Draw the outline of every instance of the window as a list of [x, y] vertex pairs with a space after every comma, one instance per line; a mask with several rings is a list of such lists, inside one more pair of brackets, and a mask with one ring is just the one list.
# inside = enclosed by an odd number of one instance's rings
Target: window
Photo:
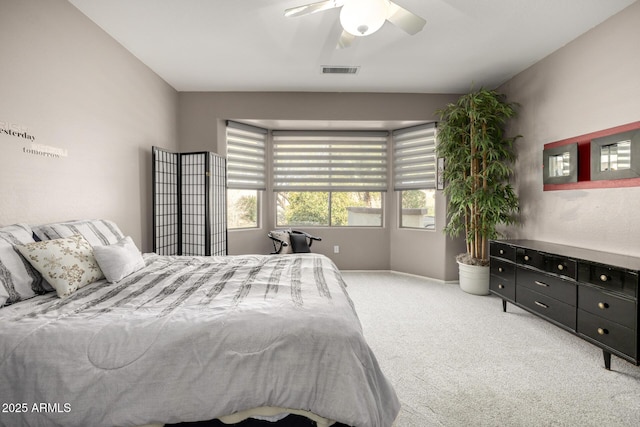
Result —
[[400, 227], [411, 228], [435, 229], [435, 189], [428, 189], [426, 190], [405, 190], [400, 192], [400, 204], [401, 208], [400, 223]]
[[329, 192], [307, 191], [292, 191], [290, 192], [276, 192], [276, 200], [277, 218], [276, 223], [278, 227], [289, 226], [368, 226], [379, 227], [383, 226], [382, 192]]
[[383, 226], [382, 194], [387, 188], [387, 132], [333, 131], [273, 131], [274, 190], [276, 194], [276, 226], [374, 226], [379, 227]]
[[259, 197], [261, 192], [254, 190], [249, 190], [227, 189], [227, 221], [229, 229], [248, 228], [256, 228], [259, 224]]
[[229, 229], [248, 228], [255, 228], [259, 226], [260, 196], [265, 189], [265, 146], [267, 130], [235, 122], [229, 121], [227, 125], [227, 225]]
[[399, 226], [406, 228], [435, 229], [435, 200], [436, 174], [436, 157], [435, 153], [436, 135], [436, 125], [432, 123], [394, 131], [393, 135], [394, 159], [394, 189], [399, 192], [400, 207]]
[[255, 228], [259, 227], [259, 205], [260, 191], [256, 190], [249, 190], [227, 189], [227, 225], [228, 229]]

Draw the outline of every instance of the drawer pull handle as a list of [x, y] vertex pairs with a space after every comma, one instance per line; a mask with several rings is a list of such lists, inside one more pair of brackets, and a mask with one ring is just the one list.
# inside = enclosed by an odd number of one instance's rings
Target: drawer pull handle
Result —
[[558, 270], [562, 271], [564, 268], [565, 267], [561, 264], [560, 264], [557, 266]]
[[500, 254], [504, 254], [504, 250], [502, 249], [500, 249], [499, 252]]
[[543, 287], [549, 287], [549, 285], [543, 282], [538, 281], [534, 281], [535, 284]]
[[603, 302], [599, 302], [598, 304], [598, 308], [603, 309], [603, 310], [608, 308], [609, 306], [608, 304]]
[[525, 261], [529, 261], [530, 259], [531, 258], [527, 255], [525, 255], [524, 258]]
[[600, 279], [602, 282], [606, 282], [608, 280], [608, 276], [604, 274], [602, 274], [601, 276], [600, 274]]
[[602, 328], [598, 328], [597, 331], [599, 335], [604, 335], [609, 333], [610, 332], [606, 329]]
[[499, 272], [503, 272], [505, 270], [501, 267], [499, 267], [498, 270]]
[[535, 304], [543, 308], [547, 309], [548, 307], [549, 306], [545, 304], [538, 301], [534, 301]]
[[506, 287], [502, 284], [499, 284], [498, 287], [499, 289], [503, 289]]

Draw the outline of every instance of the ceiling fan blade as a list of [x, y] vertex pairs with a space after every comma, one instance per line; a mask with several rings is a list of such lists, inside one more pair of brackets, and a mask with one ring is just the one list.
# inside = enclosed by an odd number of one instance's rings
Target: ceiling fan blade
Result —
[[422, 30], [427, 21], [419, 16], [405, 9], [390, 1], [389, 4], [389, 15], [386, 19], [409, 34], [414, 35]]
[[344, 0], [326, 0], [301, 6], [290, 8], [285, 10], [284, 15], [287, 17], [294, 17], [307, 15], [322, 11], [340, 7], [344, 5]]
[[336, 49], [342, 49], [350, 47], [352, 43], [355, 39], [355, 36], [343, 30], [337, 44]]

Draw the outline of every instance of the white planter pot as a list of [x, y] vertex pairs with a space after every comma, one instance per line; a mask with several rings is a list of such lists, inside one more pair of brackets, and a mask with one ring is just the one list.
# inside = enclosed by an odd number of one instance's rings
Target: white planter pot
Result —
[[476, 295], [489, 295], [490, 270], [489, 266], [485, 266], [469, 265], [458, 262], [459, 268], [459, 283], [462, 290], [468, 293]]

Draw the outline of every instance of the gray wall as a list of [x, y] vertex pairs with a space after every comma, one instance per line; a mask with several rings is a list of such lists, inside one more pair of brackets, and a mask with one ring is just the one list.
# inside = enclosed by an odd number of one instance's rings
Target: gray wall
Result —
[[[0, 225], [18, 222], [39, 223], [77, 218], [98, 217], [114, 219], [146, 251], [151, 249], [150, 147], [155, 144], [170, 149], [187, 151], [205, 149], [224, 153], [224, 119], [349, 120], [433, 120], [435, 110], [456, 97], [451, 95], [327, 93], [177, 93], [65, 0], [2, 1], [0, 17], [0, 85], [0, 127], [36, 138], [32, 141], [19, 135], [0, 134]], [[509, 237], [526, 237], [639, 255], [640, 230], [634, 217], [640, 206], [640, 188], [603, 189], [542, 192], [541, 149], [546, 143], [640, 120], [640, 56], [636, 55], [640, 35], [640, 2], [635, 4], [512, 79], [499, 89], [523, 106], [512, 130], [525, 136], [519, 141], [516, 186], [522, 201], [522, 226], [506, 229]], [[385, 227], [380, 229], [317, 229], [324, 239], [315, 249], [332, 257], [342, 269], [390, 269], [450, 280], [458, 276], [451, 258], [462, 249], [459, 242], [451, 242], [441, 234], [445, 216], [444, 201], [439, 193], [437, 232], [398, 230], [396, 194], [387, 193]], [[274, 222], [271, 196], [264, 199], [264, 223], [259, 230], [230, 232], [231, 253], [264, 253], [270, 249], [265, 235]], [[67, 157], [54, 158], [25, 152], [33, 143], [66, 151]], [[341, 254], [331, 254], [333, 245], [341, 245]]]
[[[179, 137], [182, 151], [211, 150], [225, 154], [225, 120], [356, 120], [379, 121], [404, 120], [430, 121], [436, 119], [435, 110], [456, 99], [456, 95], [365, 93], [261, 93], [232, 92], [228, 93], [179, 93]], [[454, 256], [461, 251], [461, 245], [445, 237], [442, 232], [445, 214], [442, 194], [438, 193], [439, 214], [436, 231], [412, 230], [402, 230], [397, 227], [397, 194], [389, 191], [386, 195], [386, 209], [385, 228], [320, 228], [307, 230], [322, 237], [324, 241], [314, 244], [314, 251], [328, 255], [341, 269], [391, 269], [450, 281], [458, 279]], [[263, 223], [259, 229], [229, 232], [229, 249], [231, 254], [250, 253], [267, 253], [271, 249], [266, 233], [275, 226], [273, 193], [267, 191], [263, 200]], [[333, 245], [340, 245], [340, 254], [333, 254]]]
[[[3, 0], [0, 9], [0, 93], [0, 127], [35, 137], [34, 141], [0, 132], [0, 225], [21, 222], [33, 224], [80, 218], [108, 218], [113, 220], [146, 251], [151, 251], [151, 145], [157, 145], [172, 149], [177, 149], [177, 92], [65, 0]], [[56, 158], [24, 152], [32, 148], [32, 143], [65, 150], [68, 156]]]
[[518, 75], [501, 88], [511, 100], [521, 103], [520, 116], [514, 126], [514, 131], [525, 136], [518, 142], [517, 185], [522, 207], [522, 224], [508, 230], [509, 236], [537, 239], [602, 250], [640, 256], [640, 228], [636, 217], [640, 211], [640, 187], [605, 189], [551, 191], [543, 192], [542, 175], [542, 152], [544, 144], [617, 126], [640, 120], [640, 56], [637, 51], [640, 40], [640, 2], [634, 4]]

